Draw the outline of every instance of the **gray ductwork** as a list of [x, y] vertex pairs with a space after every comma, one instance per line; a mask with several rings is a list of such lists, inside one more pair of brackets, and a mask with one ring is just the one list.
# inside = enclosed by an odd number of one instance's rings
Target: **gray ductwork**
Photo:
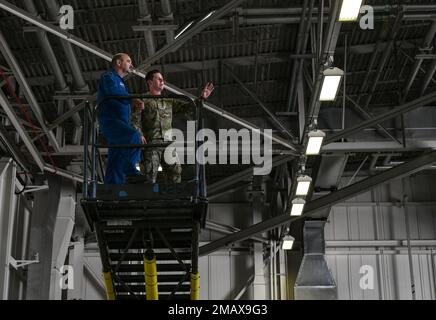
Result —
[[[69, 93], [70, 89], [68, 86], [55, 54], [51, 46], [45, 31], [37, 29], [36, 34], [38, 41], [42, 49], [42, 51], [47, 62], [52, 71], [55, 78], [55, 85], [57, 90], [63, 92]], [[80, 144], [82, 131], [81, 125], [81, 121], [80, 117], [77, 113], [72, 116], [72, 118], [75, 128], [74, 128], [72, 144]], [[33, 0], [27, 0], [23, 2], [27, 11], [32, 14], [38, 17], [38, 13]], [[67, 102], [68, 108], [71, 109], [75, 106], [73, 101], [69, 99]]]
[[296, 281], [294, 288], [294, 292], [295, 300], [337, 300], [337, 287], [334, 279], [325, 259], [324, 221], [306, 221], [304, 227], [304, 255]]
[[[326, 300], [337, 299], [337, 291], [335, 282], [327, 265], [325, 258], [324, 221], [306, 221], [303, 229], [304, 249], [304, 254], [296, 280], [294, 289], [295, 299], [304, 300], [322, 299]], [[348, 155], [337, 155], [331, 156], [329, 155], [322, 158], [316, 179], [316, 188], [323, 190], [330, 190], [338, 187], [345, 167], [348, 159]], [[327, 219], [331, 210], [331, 206], [320, 211], [320, 216]], [[322, 195], [313, 193], [311, 200], [313, 200]]]
[[[148, 22], [150, 25], [152, 21], [151, 17], [146, 0], [139, 0], [138, 5], [139, 6], [140, 20], [142, 22]], [[144, 36], [146, 44], [148, 56], [152, 56], [156, 51], [154, 39], [153, 34], [151, 30], [145, 30], [144, 32]]]
[[[87, 92], [90, 90], [86, 83], [82, 73], [77, 59], [73, 50], [72, 46], [69, 42], [65, 41], [60, 41], [61, 44], [65, 53], [67, 61], [70, 66], [71, 71], [73, 78], [74, 86], [78, 91]], [[45, 0], [47, 10], [50, 20], [58, 22], [60, 17], [59, 13], [60, 9], [58, 2], [55, 0]]]
[[[170, 0], [161, 0], [161, 6], [162, 10], [163, 18], [168, 20], [173, 21], [173, 14], [171, 8]], [[167, 30], [166, 33], [167, 43], [169, 43], [173, 41], [174, 39], [175, 33], [174, 35], [174, 30]]]

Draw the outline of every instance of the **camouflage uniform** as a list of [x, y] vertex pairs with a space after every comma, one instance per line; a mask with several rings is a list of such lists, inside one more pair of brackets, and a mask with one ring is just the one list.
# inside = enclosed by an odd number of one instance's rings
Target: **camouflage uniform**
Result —
[[[165, 132], [172, 129], [172, 113], [182, 112], [191, 113], [194, 109], [193, 104], [185, 100], [173, 99], [144, 99], [144, 111], [138, 110], [132, 112], [132, 126], [138, 130], [146, 139], [148, 143], [164, 143]], [[167, 182], [174, 183], [180, 183], [182, 170], [179, 162], [172, 164], [167, 164], [164, 160], [164, 154], [165, 148], [154, 148], [150, 149], [144, 149], [143, 156], [140, 163], [141, 171], [146, 174], [147, 178], [156, 183], [159, 165], [161, 164]], [[173, 157], [177, 157], [177, 154], [174, 150]]]

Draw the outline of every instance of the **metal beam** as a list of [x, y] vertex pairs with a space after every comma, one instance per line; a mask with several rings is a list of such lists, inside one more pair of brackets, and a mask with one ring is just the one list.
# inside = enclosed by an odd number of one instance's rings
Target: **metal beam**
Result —
[[[149, 56], [153, 55], [156, 51], [155, 44], [155, 42], [152, 30], [144, 30], [144, 37], [146, 45], [148, 56]], [[140, 18], [139, 20], [144, 21], [148, 21], [150, 24], [152, 21], [151, 16], [148, 7], [147, 0], [139, 0], [138, 3]], [[136, 31], [134, 26], [132, 31]]]
[[[162, 18], [168, 21], [169, 21], [173, 22], [174, 20], [173, 13], [172, 12], [170, 0], [161, 0], [161, 5], [163, 17]], [[177, 28], [179, 26], [175, 25], [176, 29], [166, 29], [165, 34], [166, 32], [167, 43], [171, 43], [174, 39], [175, 35], [174, 32]]]
[[30, 153], [39, 169], [42, 171], [44, 170], [44, 162], [39, 152], [26, 131], [18, 120], [16, 115], [6, 96], [1, 89], [0, 91], [0, 104], [7, 115], [9, 119]]
[[[241, 230], [238, 228], [226, 225], [216, 222], [207, 219], [205, 228], [208, 230], [215, 232], [226, 234], [232, 234], [235, 232], [237, 232]], [[267, 244], [268, 243], [269, 243], [268, 239], [267, 239], [263, 237], [256, 236], [251, 238], [252, 240]]]
[[390, 141], [382, 142], [384, 141], [369, 141], [347, 142], [336, 142], [330, 143], [322, 147], [321, 153], [329, 154], [330, 153], [362, 152], [368, 153], [381, 152], [412, 152], [423, 151], [431, 149], [436, 149], [436, 140], [423, 140], [408, 140], [406, 148], [404, 146], [394, 142]]
[[[368, 112], [357, 104], [354, 100], [347, 95], [345, 95], [346, 99], [348, 99], [354, 106], [367, 120], [373, 118], [373, 115]], [[377, 124], [377, 127], [388, 137], [394, 141], [400, 144], [402, 143], [398, 140], [398, 139], [391, 135], [387, 129], [383, 126], [381, 124]]]
[[[43, 29], [92, 53], [108, 61], [112, 61], [112, 54], [108, 53], [89, 43], [67, 32], [40, 19], [32, 17], [25, 11], [17, 7], [12, 5], [6, 1], [0, 0], [0, 8], [4, 9], [9, 12], [16, 15], [33, 24]], [[293, 144], [286, 141], [274, 135], [269, 136], [262, 131], [256, 126], [247, 121], [233, 115], [209, 103], [204, 103], [204, 107], [220, 116], [240, 125], [252, 131], [260, 131], [260, 134], [275, 141], [292, 150], [297, 154], [299, 148]], [[195, 96], [166, 82], [165, 88], [173, 93], [185, 95], [195, 100]], [[216, 12], [209, 18], [212, 19], [223, 14], [221, 10], [231, 10], [230, 4], [235, 5], [245, 0], [239, 0], [237, 1], [232, 1]], [[74, 109], [74, 112], [69, 113], [70, 116], [84, 107], [85, 103], [77, 105]], [[135, 69], [132, 73], [145, 79], [145, 74]], [[91, 97], [96, 100], [96, 93]], [[199, 23], [200, 27], [203, 27], [204, 23]], [[168, 45], [169, 46], [177, 42], [175, 41]]]
[[[223, 179], [208, 186], [208, 193], [212, 196], [219, 191], [223, 189], [226, 189], [231, 186], [245, 179], [251, 179], [253, 175], [253, 168], [255, 167], [251, 167], [237, 173]], [[278, 156], [273, 158], [272, 163], [272, 168], [273, 168], [293, 159], [294, 157], [287, 155], [283, 156]]]
[[137, 69], [140, 71], [144, 71], [148, 68], [155, 62], [169, 53], [177, 49], [178, 48], [194, 36], [211, 25], [215, 21], [223, 16], [246, 0], [231, 0], [222, 7], [216, 11], [212, 11], [212, 14], [206, 19], [204, 19], [193, 26], [180, 35], [177, 39], [166, 45], [154, 54], [141, 63]]
[[2, 32], [0, 30], [0, 49], [5, 59], [11, 68], [14, 74], [16, 79], [20, 86], [24, 95], [41, 127], [41, 128], [47, 136], [51, 144], [55, 151], [59, 151], [60, 147], [55, 136], [46, 126], [42, 111], [35, 96], [34, 95], [19, 65], [7, 43], [4, 37]]
[[436, 60], [434, 60], [431, 64], [431, 65], [427, 71], [425, 77], [422, 82], [422, 85], [420, 91], [420, 96], [422, 96], [425, 92], [431, 81], [434, 81], [433, 77], [436, 72]]
[[[406, 85], [402, 99], [405, 101], [414, 81], [422, 64], [424, 60], [422, 57], [420, 58], [417, 57], [414, 63], [407, 82]], [[419, 53], [421, 53], [426, 50], [430, 50], [430, 47], [433, 39], [436, 33], [436, 21], [434, 21], [430, 26], [425, 37], [423, 42], [421, 46]]]
[[11, 154], [11, 155], [14, 159], [19, 165], [22, 168], [26, 171], [30, 172], [30, 168], [29, 164], [25, 159], [24, 154], [22, 154], [21, 150], [18, 149], [15, 144], [10, 141], [10, 138], [6, 129], [1, 125], [0, 126], [0, 137], [2, 141], [7, 149]]
[[228, 246], [236, 242], [242, 241], [258, 234], [297, 220], [309, 217], [316, 218], [326, 218], [317, 214], [320, 210], [327, 208], [372, 189], [377, 186], [391, 181], [417, 172], [427, 167], [436, 162], [436, 151], [432, 151], [406, 163], [393, 168], [384, 172], [368, 178], [359, 182], [323, 197], [310, 202], [306, 205], [303, 216], [293, 217], [289, 215], [282, 215], [275, 217], [254, 225], [248, 228], [200, 247], [200, 256], [207, 255], [223, 247]]
[[249, 90], [239, 78], [235, 75], [227, 64], [224, 64], [224, 65], [233, 79], [237, 82], [244, 92], [250, 96], [268, 115], [278, 130], [292, 139], [294, 138], [294, 136], [283, 124], [274, 114], [274, 113], [270, 111], [268, 107], [264, 105], [264, 104], [254, 93]]
[[388, 61], [389, 56], [393, 48], [395, 41], [396, 36], [400, 26], [402, 18], [401, 14], [399, 13], [396, 18], [393, 26], [391, 32], [388, 33], [390, 39], [387, 48], [383, 52], [379, 62], [378, 63], [378, 69], [374, 79], [372, 81], [369, 92], [370, 92], [365, 101], [362, 108], [366, 109], [369, 106], [382, 73]]
[[60, 38], [85, 50], [102, 58], [108, 61], [112, 61], [112, 55], [101, 49], [73, 35], [50, 23], [38, 18], [33, 17], [26, 11], [4, 0], [0, 0], [0, 9], [3, 9], [12, 14], [17, 16], [34, 25], [46, 31], [51, 33]]
[[[270, 135], [261, 130], [256, 126], [247, 121], [232, 114], [206, 101], [203, 105], [204, 108], [218, 115], [252, 131], [258, 132], [265, 137], [286, 147], [293, 151], [294, 155], [299, 155], [299, 151], [300, 147], [279, 137], [274, 134]], [[192, 99], [196, 99], [196, 97], [190, 93], [170, 84], [167, 82], [164, 87], [173, 93], [184, 95]]]
[[323, 51], [322, 51], [319, 63], [317, 67], [317, 72], [309, 105], [308, 115], [309, 119], [317, 118], [321, 104], [318, 100], [321, 88], [321, 84], [323, 76], [322, 71], [322, 66], [328, 61], [329, 57], [334, 55], [342, 23], [337, 21], [337, 19], [339, 12], [339, 0], [334, 0], [336, 1], [332, 1], [332, 10], [330, 13], [330, 18], [328, 27], [326, 31], [326, 34]]
[[[52, 71], [55, 79], [56, 89], [60, 91], [66, 92], [70, 92], [70, 89], [66, 82], [65, 77], [62, 71], [57, 58], [55, 54], [47, 36], [46, 32], [45, 32], [37, 28], [36, 32], [36, 36], [46, 60], [49, 67]], [[73, 144], [79, 144], [81, 139], [81, 120], [78, 114], [76, 114], [71, 117], [75, 126], [73, 134]], [[24, 5], [29, 12], [35, 16], [38, 14], [33, 0], [24, 1]], [[66, 103], [69, 109], [74, 108], [74, 103], [70, 98]]]
[[[296, 45], [295, 53], [300, 54], [302, 50], [303, 35], [308, 32], [309, 28], [304, 26], [307, 20], [306, 15], [306, 9], [308, 0], [304, 0], [302, 8], [302, 17], [299, 24]], [[298, 67], [303, 61], [297, 60], [293, 62], [291, 76], [289, 83], [288, 90], [288, 96], [285, 110], [291, 111], [292, 107], [294, 93], [295, 87], [295, 83], [297, 76], [298, 71]], [[313, 8], [313, 2], [312, 0], [310, 10], [314, 9]], [[309, 26], [312, 24], [307, 21], [307, 25]]]
[[435, 101], [436, 101], [436, 91], [430, 94], [412, 101], [408, 102], [403, 105], [394, 108], [390, 111], [363, 122], [351, 128], [343, 130], [336, 134], [330, 136], [326, 139], [324, 144], [326, 145], [337, 140], [351, 135], [365, 128], [374, 126], [379, 123], [393, 118], [397, 116], [410, 111], [419, 107], [424, 106]]
[[[206, 59], [201, 61], [199, 60], [171, 63], [165, 64], [165, 73], [174, 73], [192, 71], [198, 71], [218, 68], [219, 63], [221, 62], [239, 66], [251, 66], [256, 62], [259, 64], [266, 64], [283, 63], [291, 59], [296, 59], [300, 58], [305, 59], [311, 58], [311, 55], [291, 55], [280, 53], [276, 53], [268, 53], [256, 55], [239, 56], [217, 59]], [[47, 76], [43, 76], [29, 77], [28, 80], [32, 86], [36, 86], [49, 85], [54, 83], [55, 79], [52, 75]], [[106, 70], [94, 70], [96, 71], [83, 72], [85, 78], [89, 81], [98, 80]], [[67, 75], [66, 77], [68, 81], [71, 81], [71, 76]]]

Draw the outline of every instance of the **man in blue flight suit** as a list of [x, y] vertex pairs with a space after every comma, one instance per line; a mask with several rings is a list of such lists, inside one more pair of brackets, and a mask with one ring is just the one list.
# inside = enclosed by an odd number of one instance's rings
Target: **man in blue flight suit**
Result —
[[[142, 101], [138, 99], [124, 99], [122, 100], [110, 99], [105, 101], [101, 104], [98, 117], [100, 131], [108, 142], [110, 144], [136, 144], [147, 143], [136, 129], [132, 127], [130, 123], [131, 105], [136, 109], [143, 109], [144, 105]], [[126, 177], [140, 175], [140, 172], [136, 169], [136, 165], [140, 159], [141, 148], [109, 148], [107, 166], [105, 176], [104, 184], [122, 184], [126, 182]], [[129, 96], [129, 92], [123, 79], [123, 76], [132, 71], [133, 67], [131, 59], [126, 53], [119, 53], [114, 56], [111, 63], [112, 68], [103, 74], [99, 82], [98, 95], [98, 101], [107, 96]]]

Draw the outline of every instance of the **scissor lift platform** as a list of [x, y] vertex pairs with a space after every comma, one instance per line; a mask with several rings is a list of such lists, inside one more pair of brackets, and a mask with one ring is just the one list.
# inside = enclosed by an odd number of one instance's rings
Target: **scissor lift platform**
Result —
[[138, 184], [112, 185], [97, 185], [96, 198], [82, 199], [81, 203], [91, 228], [96, 231], [97, 239], [100, 251], [109, 299], [146, 299], [146, 281], [144, 265], [146, 256], [153, 252], [156, 259], [157, 283], [159, 294], [158, 299], [187, 299], [195, 297], [192, 293], [192, 274], [198, 274], [198, 243], [200, 228], [204, 224], [207, 208], [207, 200], [194, 197], [196, 184], [192, 182], [179, 184], [165, 185], [148, 183]]

